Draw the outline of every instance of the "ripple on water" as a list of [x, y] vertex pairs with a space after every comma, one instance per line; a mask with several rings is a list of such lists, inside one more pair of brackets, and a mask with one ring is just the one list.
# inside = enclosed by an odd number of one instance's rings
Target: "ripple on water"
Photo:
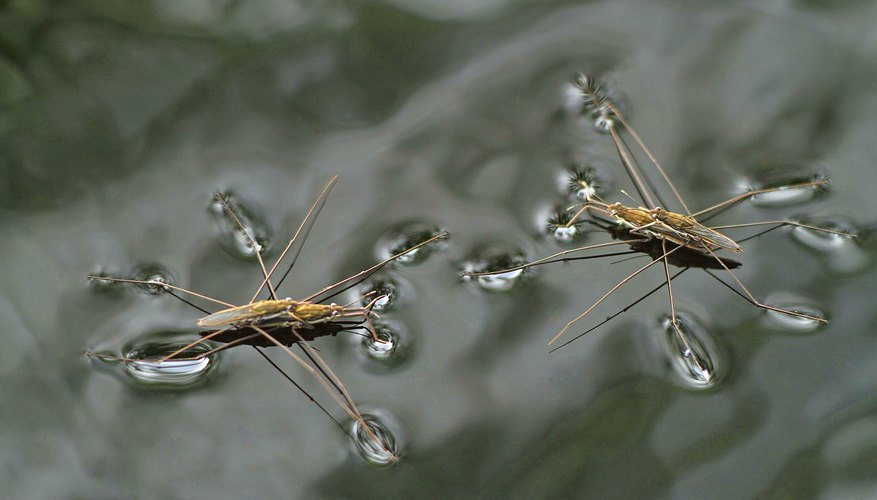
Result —
[[161, 283], [174, 285], [174, 281], [169, 271], [156, 264], [142, 264], [136, 268], [132, 275], [132, 279], [143, 281], [148, 281], [156, 284], [138, 284], [134, 285], [140, 290], [152, 295], [158, 295], [164, 293], [167, 289], [159, 284]]
[[399, 322], [384, 320], [378, 320], [374, 322], [377, 339], [368, 333], [353, 337], [357, 342], [360, 354], [367, 362], [367, 367], [383, 371], [400, 366], [408, 357], [411, 340], [407, 330]]
[[673, 327], [670, 316], [664, 317], [661, 322], [662, 328], [663, 350], [676, 377], [685, 387], [703, 389], [714, 386], [717, 382], [722, 365], [719, 352], [712, 336], [701, 323], [692, 315], [685, 312], [677, 312], [677, 321], [678, 329]]
[[360, 296], [360, 305], [367, 306], [376, 299], [373, 309], [375, 311], [388, 311], [394, 308], [398, 303], [400, 299], [400, 292], [401, 288], [399, 282], [386, 274], [376, 274], [359, 285], [357, 289]]
[[461, 275], [464, 281], [475, 281], [482, 289], [499, 292], [511, 290], [523, 281], [525, 274], [525, 269], [516, 269], [501, 273], [482, 276], [467, 276], [467, 274], [500, 271], [517, 267], [527, 263], [525, 255], [519, 250], [512, 250], [505, 246], [498, 245], [486, 245], [476, 250], [473, 256], [463, 263]]
[[148, 339], [129, 345], [122, 357], [108, 352], [93, 353], [91, 357], [104, 362], [118, 365], [129, 380], [139, 387], [170, 389], [183, 389], [192, 387], [201, 383], [214, 371], [219, 361], [219, 354], [203, 355], [212, 348], [206, 342], [187, 349], [178, 354], [175, 358], [187, 358], [157, 362], [162, 358], [187, 345], [193, 336], [179, 333], [160, 332], [159, 334], [148, 334]]
[[591, 126], [601, 133], [609, 133], [610, 128], [614, 125], [617, 118], [606, 102], [610, 102], [615, 105], [622, 114], [629, 120], [631, 113], [624, 97], [619, 91], [617, 85], [609, 79], [580, 73], [573, 77], [571, 81], [564, 90], [564, 100], [566, 109], [570, 112], [580, 116], [585, 125]]
[[[802, 175], [800, 166], [792, 166], [790, 167], [775, 167], [759, 173], [753, 178], [740, 187], [744, 191], [779, 188], [777, 191], [755, 195], [750, 198], [750, 203], [756, 206], [765, 207], [782, 207], [800, 204], [812, 200], [830, 187], [827, 178], [818, 174]], [[792, 185], [818, 181], [825, 181], [824, 185], [800, 187], [791, 187]]]
[[808, 248], [817, 251], [824, 260], [834, 271], [844, 273], [852, 272], [862, 269], [868, 262], [868, 254], [859, 246], [857, 238], [858, 231], [847, 219], [840, 217], [800, 217], [796, 222], [845, 234], [838, 234], [806, 227], [794, 227], [792, 234], [796, 241]]
[[575, 209], [569, 210], [563, 206], [555, 206], [547, 215], [543, 214], [537, 215], [544, 229], [545, 233], [560, 243], [567, 243], [584, 238], [584, 229], [585, 219], [581, 217], [572, 224], [568, 225], [575, 214]]
[[[766, 299], [766, 304], [776, 307], [804, 314], [818, 318], [827, 319], [827, 317], [823, 310], [810, 301], [792, 293], [780, 292], [771, 295]], [[800, 333], [806, 333], [814, 331], [826, 324], [817, 320], [813, 319], [790, 315], [775, 311], [767, 310], [767, 316], [771, 324], [785, 331]]]
[[567, 196], [568, 199], [577, 202], [583, 202], [587, 200], [589, 196], [603, 196], [612, 189], [614, 183], [606, 172], [601, 171], [590, 165], [586, 164], [575, 164], [559, 172], [557, 176], [557, 181], [560, 191]]
[[[252, 207], [245, 203], [231, 192], [218, 193], [212, 200], [209, 206], [210, 212], [214, 215], [222, 246], [233, 256], [241, 259], [252, 260], [256, 258], [256, 252], [250, 241], [250, 237], [255, 241], [263, 256], [270, 251], [270, 244], [271, 232], [267, 225]], [[224, 198], [228, 206], [236, 215], [240, 225], [235, 220], [216, 197], [220, 196]]]
[[[376, 255], [378, 259], [384, 260], [403, 252], [414, 246], [440, 234], [442, 230], [439, 226], [425, 222], [415, 221], [410, 221], [395, 226], [387, 230], [378, 240], [376, 247]], [[425, 261], [431, 253], [444, 247], [444, 238], [408, 253], [396, 259], [395, 262], [405, 265], [412, 265]]]
[[363, 419], [373, 433], [368, 433], [361, 421], [353, 419], [350, 429], [350, 434], [353, 438], [354, 449], [355, 453], [369, 464], [376, 466], [388, 466], [398, 462], [403, 448], [401, 426], [395, 418], [384, 410], [367, 410], [362, 412]]

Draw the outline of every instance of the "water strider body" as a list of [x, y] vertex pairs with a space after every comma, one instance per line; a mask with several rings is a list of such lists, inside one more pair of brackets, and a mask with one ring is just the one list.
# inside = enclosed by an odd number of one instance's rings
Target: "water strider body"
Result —
[[633, 234], [643, 234], [661, 239], [665, 239], [682, 246], [701, 251], [708, 246], [711, 250], [724, 249], [737, 253], [741, 253], [742, 249], [735, 241], [723, 234], [696, 221], [694, 217], [673, 212], [660, 208], [649, 209], [642, 207], [632, 208], [619, 203], [614, 203], [606, 206], [606, 210], [621, 223], [630, 229]]
[[316, 323], [320, 323], [342, 318], [360, 317], [364, 319], [374, 315], [370, 307], [352, 307], [342, 306], [334, 303], [323, 304], [286, 298], [284, 299], [267, 299], [218, 311], [201, 318], [197, 322], [197, 326], [206, 328], [227, 327], [238, 328], [246, 326], [271, 326], [308, 327]]
[[[389, 460], [394, 461], [397, 457], [377, 435], [363, 417], [343, 383], [319, 353], [308, 343], [316, 338], [364, 328], [377, 339], [371, 319], [378, 316], [373, 312], [374, 305], [387, 296], [374, 296], [365, 306], [340, 305], [326, 302], [363, 281], [389, 263], [447, 236], [446, 231], [411, 246], [368, 268], [321, 289], [303, 299], [277, 298], [276, 289], [289, 274], [299, 255], [303, 244], [338, 176], [329, 181], [272, 267], [268, 270], [262, 258], [262, 249], [229, 205], [224, 196], [217, 194], [216, 199], [237, 224], [257, 259], [262, 272], [262, 282], [248, 303], [239, 306], [190, 290], [161, 281], [94, 276], [88, 279], [108, 282], [129, 283], [159, 288], [206, 314], [196, 324], [209, 330], [198, 333], [201, 337], [159, 359], [129, 359], [117, 356], [89, 353], [89, 355], [106, 360], [135, 361], [140, 364], [149, 363], [159, 366], [171, 361], [198, 360], [237, 345], [251, 345], [324, 412], [349, 436], [343, 425], [306, 391], [287, 375], [258, 348], [265, 347], [276, 347], [282, 350], [316, 380], [349, 417], [356, 421], [365, 434], [376, 446], [385, 451]], [[207, 340], [213, 340], [224, 344], [192, 357], [185, 357], [183, 353]], [[223, 308], [213, 313], [173, 293], [180, 292]], [[274, 284], [271, 279], [287, 254], [292, 261], [282, 277]], [[266, 288], [268, 298], [257, 300]], [[291, 346], [300, 349], [304, 357], [292, 351]], [[371, 292], [357, 299], [361, 301], [376, 293]]]
[[[716, 254], [723, 249], [738, 254], [743, 250], [737, 242], [717, 230], [761, 226], [773, 226], [765, 232], [784, 225], [848, 236], [854, 235], [783, 219], [708, 227], [703, 222], [722, 211], [756, 195], [792, 189], [822, 189], [829, 185], [827, 178], [777, 187], [750, 190], [697, 212], [690, 210], [664, 169], [636, 132], [627, 122], [616, 105], [593, 79], [581, 73], [571, 83], [582, 100], [582, 114], [590, 117], [597, 128], [611, 136], [622, 165], [640, 196], [639, 200], [632, 198], [638, 206], [628, 206], [621, 203], [606, 203], [597, 193], [600, 180], [584, 172], [574, 172], [570, 184], [572, 189], [586, 200], [565, 225], [569, 229], [586, 211], [591, 216], [589, 222], [601, 215], [610, 219], [635, 239], [594, 244], [567, 250], [513, 268], [481, 273], [466, 273], [470, 276], [498, 274], [563, 260], [573, 260], [597, 257], [591, 256], [556, 259], [568, 254], [626, 244], [634, 251], [646, 253], [653, 259], [620, 281], [582, 313], [570, 321], [548, 342], [551, 346], [574, 324], [583, 318], [623, 285], [656, 264], [664, 264], [664, 284], [669, 294], [671, 324], [689, 356], [692, 351], [677, 322], [675, 301], [671, 282], [679, 273], [671, 277], [669, 266], [694, 267], [725, 270], [737, 287], [709, 274], [756, 307], [825, 324], [828, 320], [807, 313], [768, 305], [761, 302], [745, 287], [732, 270], [741, 264]], [[670, 189], [681, 210], [673, 211], [661, 208], [655, 200], [666, 206], [651, 179], [640, 167], [632, 151], [621, 135], [622, 130], [627, 132], [649, 159], [655, 171]]]

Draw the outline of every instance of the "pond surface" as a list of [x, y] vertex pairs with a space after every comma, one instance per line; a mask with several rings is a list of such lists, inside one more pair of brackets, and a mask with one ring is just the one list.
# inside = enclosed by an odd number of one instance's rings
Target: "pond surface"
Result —
[[[877, 74], [877, 5], [865, 1], [675, 2], [388, 1], [384, 2], [154, 2], [7, 2], [0, 10], [0, 276], [2, 443], [0, 479], [9, 498], [211, 498], [564, 497], [625, 498], [872, 497], [877, 495], [877, 350], [873, 227], [877, 218]], [[546, 228], [553, 211], [576, 203], [564, 186], [569, 165], [588, 162], [601, 174], [609, 201], [625, 201], [618, 189], [632, 192], [609, 138], [569, 112], [569, 78], [580, 70], [603, 76], [690, 206], [703, 208], [755, 186], [828, 175], [833, 187], [821, 196], [760, 197], [719, 216], [715, 224], [794, 218], [863, 231], [856, 241], [785, 227], [744, 243], [738, 276], [759, 300], [827, 317], [825, 327], [756, 309], [699, 269], [672, 282], [682, 326], [709, 364], [707, 375], [683, 356], [666, 329], [667, 297], [663, 289], [596, 331], [551, 354], [546, 344], [560, 328], [647, 260], [616, 257], [553, 265], [489, 280], [461, 280], [460, 270], [518, 263], [574, 247], [612, 240], [602, 232], [548, 236]], [[114, 364], [84, 357], [85, 351], [154, 357], [193, 338], [200, 313], [160, 291], [88, 283], [86, 273], [160, 277], [228, 302], [245, 303], [260, 283], [259, 265], [211, 204], [215, 190], [231, 194], [271, 256], [275, 259], [327, 179], [341, 176], [281, 294], [299, 298], [383, 259], [409, 236], [439, 229], [451, 232], [443, 244], [383, 270], [357, 290], [393, 290], [391, 300], [381, 305], [380, 343], [342, 334], [314, 341], [359, 405], [401, 451], [399, 464], [379, 467], [380, 450], [358, 449], [332, 421], [250, 348], [231, 349], [209, 362], [177, 365], [157, 374], [151, 365]], [[585, 330], [662, 283], [664, 270], [655, 267], [626, 285], [575, 327]], [[282, 351], [265, 350], [347, 426], [343, 413]]]

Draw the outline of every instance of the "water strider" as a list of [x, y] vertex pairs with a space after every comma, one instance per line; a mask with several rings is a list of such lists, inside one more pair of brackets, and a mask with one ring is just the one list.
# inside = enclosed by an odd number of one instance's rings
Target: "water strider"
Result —
[[[772, 226], [768, 231], [785, 225], [851, 237], [855, 235], [785, 219], [753, 222], [710, 227], [704, 224], [708, 219], [753, 196], [785, 191], [807, 189], [826, 189], [830, 182], [825, 178], [783, 186], [751, 190], [696, 212], [691, 212], [666, 172], [633, 128], [627, 123], [618, 107], [591, 77], [580, 73], [572, 81], [581, 102], [581, 110], [590, 116], [597, 128], [610, 134], [621, 162], [641, 199], [631, 206], [620, 203], [608, 203], [600, 197], [587, 175], [574, 175], [575, 190], [585, 202], [571, 208], [579, 209], [565, 224], [571, 228], [585, 212], [602, 215], [625, 229], [626, 239], [569, 249], [535, 261], [512, 268], [484, 273], [467, 273], [469, 277], [503, 273], [549, 263], [569, 254], [619, 245], [629, 245], [632, 250], [648, 254], [652, 260], [620, 281], [581, 314], [567, 323], [549, 342], [551, 346], [577, 322], [586, 316], [623, 285], [660, 261], [664, 268], [664, 283], [648, 295], [667, 285], [670, 305], [670, 323], [685, 348], [685, 355], [690, 356], [692, 351], [679, 326], [672, 287], [672, 280], [689, 267], [701, 267], [727, 287], [757, 307], [785, 315], [826, 323], [826, 319], [802, 312], [768, 305], [756, 299], [731, 270], [740, 264], [715, 253], [723, 249], [737, 254], [743, 251], [740, 243], [718, 231], [745, 227]], [[622, 130], [627, 132], [649, 159], [655, 170], [670, 189], [681, 211], [672, 211], [659, 206], [655, 200], [666, 206], [652, 181], [642, 170], [621, 134]], [[724, 271], [729, 274], [739, 290], [710, 272], [709, 268]], [[671, 277], [670, 264], [685, 268]]]
[[[326, 287], [302, 299], [278, 298], [276, 290], [289, 274], [297, 260], [305, 241], [338, 177], [329, 180], [271, 269], [267, 269], [261, 255], [262, 249], [245, 227], [222, 195], [217, 194], [216, 199], [234, 220], [247, 239], [260, 266], [263, 280], [248, 303], [239, 306], [156, 279], [142, 280], [90, 275], [89, 279], [104, 282], [130, 283], [162, 289], [206, 314], [196, 322], [199, 327], [211, 329], [200, 333], [201, 337], [158, 359], [152, 360], [132, 360], [104, 354], [87, 353], [95, 357], [150, 364], [157, 366], [184, 361], [198, 361], [218, 352], [239, 345], [251, 345], [337, 424], [344, 430], [343, 426], [318, 402], [263, 353], [258, 347], [277, 346], [317, 380], [330, 396], [357, 424], [357, 435], [364, 434], [384, 451], [390, 461], [396, 461], [396, 455], [372, 430], [342, 382], [326, 362], [309, 343], [316, 338], [345, 331], [367, 330], [369, 338], [378, 339], [371, 319], [376, 316], [372, 308], [384, 297], [371, 292], [353, 302], [370, 299], [364, 306], [342, 305], [326, 302], [361, 282], [389, 263], [447, 236], [447, 232], [441, 232], [389, 257], [366, 269]], [[211, 312], [174, 293], [176, 291], [221, 306], [219, 311]], [[201, 352], [195, 356], [180, 356], [207, 340], [222, 342], [220, 346]], [[272, 282], [272, 277], [288, 254], [291, 261], [286, 271], [276, 284]], [[302, 351], [303, 357], [291, 350], [294, 345]], [[257, 300], [266, 288], [268, 297]]]

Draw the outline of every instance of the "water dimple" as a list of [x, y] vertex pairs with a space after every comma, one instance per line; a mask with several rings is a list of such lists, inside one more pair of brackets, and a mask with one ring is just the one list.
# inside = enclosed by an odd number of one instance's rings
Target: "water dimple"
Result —
[[[384, 260], [407, 250], [442, 233], [442, 229], [436, 225], [415, 221], [401, 224], [387, 231], [378, 241], [376, 247], [376, 255], [379, 259]], [[424, 261], [433, 252], [443, 247], [443, 239], [409, 252], [397, 258], [395, 262], [406, 265], [413, 265]]]
[[[748, 186], [741, 186], [742, 190], [749, 191], [767, 189], [778, 189], [771, 192], [753, 195], [749, 200], [753, 205], [763, 207], [785, 207], [804, 203], [813, 199], [829, 188], [828, 178], [818, 175], [801, 176], [800, 169], [790, 168], [774, 169], [770, 172], [761, 174], [750, 182]], [[794, 187], [796, 185], [804, 184], [814, 182], [820, 184]]]
[[[209, 207], [210, 212], [214, 214], [218, 229], [222, 246], [232, 255], [239, 258], [249, 260], [256, 259], [257, 248], [264, 257], [270, 250], [270, 230], [266, 224], [253, 208], [242, 202], [232, 193], [216, 193]], [[226, 204], [234, 213], [240, 223], [236, 222], [234, 217], [223, 207], [220, 197], [224, 199]], [[256, 249], [251, 242], [251, 239], [256, 242]]]
[[[818, 252], [823, 256], [826, 263], [834, 271], [847, 273], [859, 270], [866, 265], [869, 259], [867, 254], [858, 244], [858, 231], [848, 220], [838, 217], [806, 217], [796, 219], [797, 222], [814, 227], [794, 227], [792, 233], [794, 239], [806, 247]], [[814, 228], [821, 228], [829, 231], [824, 231]]]
[[574, 223], [570, 224], [576, 211], [567, 210], [567, 207], [557, 206], [553, 210], [545, 223], [545, 232], [559, 242], [564, 243], [571, 242], [582, 237], [584, 221], [580, 216]]
[[609, 181], [604, 173], [589, 165], [585, 164], [576, 164], [560, 172], [558, 176], [558, 182], [563, 193], [567, 195], [569, 199], [581, 202], [587, 201], [589, 197], [599, 196], [606, 193], [609, 188]]
[[382, 369], [390, 368], [398, 366], [406, 359], [409, 345], [409, 337], [399, 323], [382, 320], [374, 321], [376, 338], [368, 333], [364, 333], [359, 339], [359, 351], [365, 359], [369, 361], [369, 366]]
[[499, 246], [487, 246], [475, 252], [475, 256], [464, 262], [461, 275], [464, 281], [474, 281], [483, 289], [490, 291], [507, 291], [512, 289], [520, 283], [525, 275], [525, 269], [516, 269], [496, 274], [477, 276], [469, 276], [467, 274], [500, 271], [521, 266], [527, 262], [523, 252], [517, 251], [510, 251]]
[[768, 297], [767, 304], [774, 307], [804, 314], [811, 318], [791, 315], [777, 311], [767, 310], [767, 316], [772, 324], [786, 331], [792, 331], [803, 333], [814, 331], [827, 323], [814, 318], [826, 320], [827, 318], [824, 312], [818, 307], [805, 299], [789, 293], [779, 293]]
[[673, 327], [671, 316], [665, 316], [662, 321], [664, 350], [676, 375], [684, 385], [694, 388], [706, 388], [715, 385], [718, 379], [717, 350], [711, 337], [703, 326], [692, 316], [683, 312], [677, 312], [677, 328]]
[[151, 282], [150, 284], [136, 284], [135, 286], [140, 290], [152, 295], [158, 295], [165, 292], [168, 289], [160, 285], [165, 284], [173, 285], [174, 281], [170, 272], [155, 264], [145, 264], [138, 267], [132, 275], [132, 279]]
[[[203, 342], [180, 352], [173, 359], [161, 362], [158, 361], [190, 343], [183, 339], [190, 335], [163, 332], [148, 337], [162, 336], [163, 340], [144, 340], [126, 348], [124, 355], [119, 356], [107, 351], [102, 351], [88, 354], [92, 358], [107, 363], [118, 364], [126, 375], [140, 387], [159, 387], [165, 389], [181, 389], [190, 387], [203, 381], [217, 367], [219, 358], [217, 354], [205, 355], [211, 348], [208, 343]], [[166, 339], [170, 336], [181, 338]]]
[[373, 302], [373, 311], [386, 311], [390, 310], [398, 303], [400, 288], [399, 283], [391, 277], [384, 275], [376, 275], [360, 285], [358, 288], [360, 296], [360, 302], [362, 306], [367, 306]]
[[[629, 119], [629, 112], [622, 96], [613, 82], [603, 79], [590, 76], [579, 72], [564, 91], [567, 110], [579, 113], [584, 121], [592, 126], [601, 133], [609, 133], [610, 129], [615, 126], [616, 114], [612, 107], [613, 106]], [[577, 97], [578, 105], [574, 105]]]
[[[357, 454], [369, 464], [377, 466], [389, 466], [399, 461], [402, 440], [398, 438], [400, 426], [394, 418], [384, 411], [377, 410], [362, 413], [362, 421], [353, 419], [350, 433], [353, 437], [354, 447]], [[366, 424], [371, 432], [365, 429]]]

